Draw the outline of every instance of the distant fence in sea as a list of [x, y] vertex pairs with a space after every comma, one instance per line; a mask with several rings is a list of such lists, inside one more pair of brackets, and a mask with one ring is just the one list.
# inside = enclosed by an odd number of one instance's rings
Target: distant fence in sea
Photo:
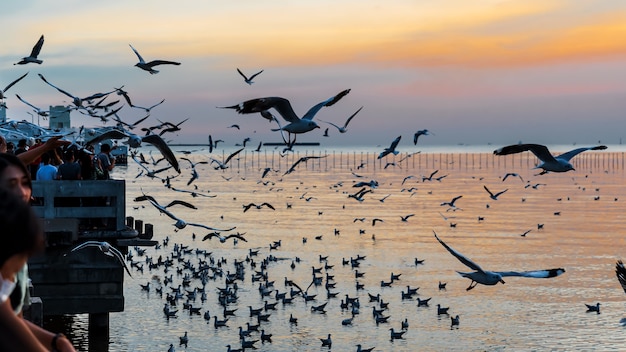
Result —
[[[237, 157], [230, 161], [230, 172], [241, 172], [247, 169], [260, 169], [269, 168], [285, 172], [297, 161], [302, 157], [313, 157], [305, 163], [301, 163], [296, 167], [300, 169], [329, 171], [333, 170], [344, 171], [365, 171], [369, 172], [399, 170], [397, 171], [426, 170], [456, 171], [488, 169], [505, 170], [514, 170], [518, 168], [533, 168], [539, 161], [533, 154], [529, 152], [500, 156], [489, 153], [402, 153], [395, 155], [391, 154], [379, 160], [376, 152], [314, 151], [298, 150], [284, 154], [277, 150], [254, 152], [243, 150]], [[587, 151], [578, 155], [571, 160], [576, 170], [591, 172], [605, 171], [614, 172], [623, 172], [626, 159], [625, 152], [591, 152]], [[223, 150], [223, 158], [229, 155]]]

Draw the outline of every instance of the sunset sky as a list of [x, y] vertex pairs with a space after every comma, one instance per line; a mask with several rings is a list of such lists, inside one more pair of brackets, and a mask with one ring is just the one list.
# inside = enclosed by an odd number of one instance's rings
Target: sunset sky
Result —
[[[314, 119], [323, 127], [298, 137], [298, 141], [337, 145], [386, 145], [402, 134], [401, 146], [412, 147], [413, 132], [426, 128], [435, 134], [419, 140], [425, 145], [498, 145], [522, 142], [549, 144], [618, 144], [626, 132], [626, 1], [550, 1], [470, 1], [452, 0], [430, 1], [264, 1], [256, 0], [224, 1], [191, 0], [171, 1], [133, 1], [25, 0], [3, 3], [0, 17], [4, 30], [0, 60], [0, 89], [26, 72], [30, 74], [7, 92], [8, 118], [31, 121], [30, 109], [16, 98], [15, 94], [44, 109], [51, 105], [68, 104], [67, 97], [41, 81], [36, 75], [41, 72], [50, 82], [75, 95], [86, 96], [124, 85], [135, 105], [149, 106], [166, 99], [141, 126], [157, 125], [159, 120], [177, 123], [189, 117], [178, 134], [165, 135], [174, 142], [205, 143], [209, 134], [231, 146], [250, 136], [252, 143], [280, 141], [280, 135], [259, 114], [239, 115], [233, 110], [216, 108], [259, 97], [278, 96], [290, 99], [297, 114], [302, 115], [312, 106], [350, 87], [352, 92], [332, 107], [323, 108]], [[133, 66], [138, 61], [128, 44], [132, 44], [146, 60], [161, 59], [181, 62], [181, 66], [159, 66], [156, 76]], [[44, 64], [12, 65], [28, 54], [42, 33], [46, 38], [40, 57]], [[365, 108], [352, 120], [345, 135], [320, 120], [330, 121], [340, 125], [361, 106]], [[72, 112], [74, 125], [98, 126], [100, 120]], [[140, 110], [125, 106], [119, 115], [131, 123], [144, 116]], [[235, 69], [250, 74], [264, 70], [249, 87]], [[321, 136], [328, 126], [330, 137]], [[241, 126], [241, 130], [228, 127], [234, 124]], [[115, 94], [107, 102], [121, 98]]]

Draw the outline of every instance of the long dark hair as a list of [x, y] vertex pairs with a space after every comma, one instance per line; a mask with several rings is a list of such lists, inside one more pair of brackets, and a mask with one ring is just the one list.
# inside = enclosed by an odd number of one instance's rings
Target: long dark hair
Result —
[[0, 175], [5, 172], [6, 169], [10, 166], [15, 166], [21, 169], [28, 178], [28, 185], [32, 190], [32, 179], [30, 174], [27, 168], [23, 162], [16, 156], [11, 154], [5, 153], [0, 153]]
[[2, 230], [2, 246], [0, 246], [0, 267], [13, 255], [23, 253], [29, 256], [43, 249], [44, 245], [44, 239], [41, 224], [31, 207], [18, 196], [3, 187], [0, 187], [0, 227]]

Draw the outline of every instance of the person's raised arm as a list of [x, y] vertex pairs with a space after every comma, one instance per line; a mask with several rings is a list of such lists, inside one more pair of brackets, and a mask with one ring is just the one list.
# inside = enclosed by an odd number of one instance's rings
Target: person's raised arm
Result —
[[55, 136], [50, 138], [42, 145], [36, 148], [31, 149], [18, 155], [18, 158], [26, 165], [30, 164], [43, 154], [51, 150], [71, 144], [71, 141], [61, 140], [61, 136]]

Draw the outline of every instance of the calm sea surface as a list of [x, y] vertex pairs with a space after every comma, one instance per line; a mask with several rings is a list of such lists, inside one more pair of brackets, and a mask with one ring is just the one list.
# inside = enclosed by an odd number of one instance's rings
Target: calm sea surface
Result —
[[[227, 351], [227, 345], [240, 349], [239, 327], [258, 324], [248, 310], [276, 302], [275, 293], [262, 298], [258, 282], [251, 279], [268, 255], [279, 259], [268, 263], [266, 273], [275, 291], [290, 293], [285, 277], [306, 290], [312, 280], [312, 268], [321, 268], [322, 284], [309, 287], [308, 294], [317, 294], [316, 299], [308, 302], [298, 295], [290, 305], [279, 302], [267, 321], [259, 324], [273, 338], [271, 343], [256, 342], [257, 351], [357, 351], [357, 344], [380, 351], [473, 351], [626, 350], [626, 332], [619, 322], [626, 314], [626, 296], [615, 277], [615, 260], [626, 258], [625, 213], [626, 192], [622, 153], [583, 153], [575, 159], [576, 172], [536, 176], [532, 154], [496, 157], [488, 153], [427, 153], [387, 157], [396, 166], [377, 162], [375, 153], [319, 151], [305, 154], [326, 157], [302, 163], [291, 173], [283, 175], [299, 156], [257, 155], [250, 152], [232, 161], [229, 170], [213, 170], [213, 165], [197, 164], [199, 178], [187, 187], [191, 174], [188, 161], [180, 160], [183, 173], [171, 181], [172, 187], [211, 194], [212, 198], [171, 191], [159, 179], [136, 178], [140, 168], [130, 159], [128, 167], [117, 167], [113, 177], [127, 179], [127, 215], [154, 225], [156, 241], [170, 240], [168, 247], [148, 248], [142, 257], [132, 248], [134, 262], [171, 256], [175, 243], [210, 252], [215, 261], [224, 258], [223, 272], [235, 273], [234, 261], [245, 261], [251, 249], [259, 253], [251, 258], [256, 268], [246, 261], [244, 281], [237, 281], [239, 299], [226, 307], [237, 310], [225, 327], [216, 328], [202, 317], [206, 311], [222, 320], [224, 307], [218, 303], [218, 288], [226, 287], [226, 275], [210, 280], [206, 286], [207, 301], [202, 302], [199, 294], [192, 306], [201, 308], [201, 315], [190, 315], [179, 299], [177, 317], [168, 320], [163, 313], [166, 293], [179, 286], [188, 270], [164, 272], [162, 267], [141, 272], [133, 267], [133, 277], [125, 280], [125, 312], [111, 313], [109, 351], [167, 351], [171, 343], [177, 351]], [[433, 230], [447, 244], [490, 271], [564, 268], [567, 272], [553, 279], [505, 278], [506, 283], [465, 291], [470, 282], [455, 271], [470, 271], [435, 240]], [[221, 228], [236, 226], [248, 241], [220, 243], [217, 239], [201, 241], [208, 231], [194, 226], [174, 232], [173, 221], [146, 202], [132, 201], [143, 192], [164, 205], [177, 198], [195, 204], [197, 211], [175, 206], [169, 210], [186, 221]], [[78, 350], [107, 351], [107, 343], [88, 344], [87, 316], [68, 317]], [[347, 196], [360, 190], [352, 186], [357, 182], [376, 180], [379, 184], [361, 202]], [[340, 306], [346, 296], [359, 298], [360, 310], [348, 327], [341, 322], [353, 314]], [[195, 152], [184, 156], [196, 162], [223, 157], [197, 147], [176, 148]], [[372, 310], [381, 308], [379, 302], [370, 302], [368, 294], [377, 295], [390, 306], [382, 314], [390, 319], [377, 325]], [[344, 259], [365, 256], [358, 270], [365, 275], [355, 279], [356, 268], [342, 264]], [[390, 327], [399, 332], [405, 318], [409, 325], [403, 339], [390, 340]], [[244, 203], [271, 203], [276, 210], [265, 208], [243, 211]], [[338, 297], [327, 299], [326, 274], [334, 276], [332, 292]], [[197, 269], [200, 257], [194, 251], [182, 256]], [[455, 212], [439, 204], [461, 195]], [[585, 304], [601, 303], [601, 314], [587, 313]], [[420, 289], [412, 299], [401, 299], [407, 287]], [[311, 307], [327, 302], [325, 315], [311, 311]], [[483, 186], [495, 193], [507, 189], [496, 201], [490, 198]], [[388, 287], [381, 287], [381, 281], [389, 282], [392, 273], [402, 275]], [[179, 339], [187, 331], [189, 339], [188, 347], [179, 346]], [[417, 299], [431, 298], [429, 307], [417, 307]], [[437, 315], [437, 304], [449, 308], [449, 315]], [[332, 337], [332, 348], [322, 347], [321, 338]], [[199, 279], [194, 279], [186, 290], [203, 287]], [[460, 325], [452, 329], [450, 316], [460, 316]], [[174, 283], [164, 286], [163, 279], [171, 274]], [[253, 331], [247, 339], [260, 340], [260, 333]], [[269, 250], [273, 241], [282, 241], [279, 249]], [[508, 172], [517, 172], [520, 177], [501, 178]], [[290, 315], [298, 319], [298, 325], [289, 324]], [[139, 286], [151, 282], [149, 293]], [[163, 298], [155, 292], [156, 287], [163, 287]], [[431, 181], [421, 179], [437, 170]], [[264, 167], [273, 169], [261, 179]], [[439, 290], [439, 282], [447, 283], [446, 290]], [[415, 265], [416, 258], [425, 260], [422, 265]], [[357, 291], [357, 282], [365, 286]]]

